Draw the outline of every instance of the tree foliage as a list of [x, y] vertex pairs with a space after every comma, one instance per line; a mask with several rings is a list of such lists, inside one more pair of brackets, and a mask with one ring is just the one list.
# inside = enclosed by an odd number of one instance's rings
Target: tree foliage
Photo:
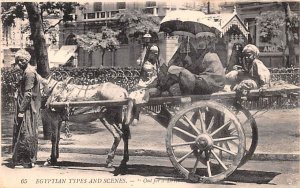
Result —
[[120, 47], [120, 44], [117, 38], [118, 32], [114, 31], [110, 28], [106, 27], [101, 28], [101, 33], [88, 32], [87, 34], [77, 35], [76, 38], [78, 45], [88, 52], [89, 53], [91, 53], [95, 51], [100, 50], [102, 51], [102, 63], [103, 65], [104, 55], [106, 51], [114, 51]]
[[285, 16], [283, 11], [269, 11], [265, 12], [262, 12], [257, 18], [260, 24], [259, 36], [263, 42], [268, 42], [271, 44], [280, 44], [280, 43], [282, 39], [283, 32], [282, 29], [285, 24]]
[[[72, 16], [70, 14], [78, 4], [73, 2], [39, 2], [41, 3], [33, 2], [1, 2], [1, 18], [3, 27], [10, 27], [15, 25], [15, 21], [18, 17], [23, 20], [28, 19], [29, 23], [28, 27], [25, 27], [22, 32], [27, 32], [30, 27], [30, 38], [33, 42], [34, 52], [34, 57], [37, 67], [37, 71], [44, 77], [48, 76], [49, 72], [49, 66], [47, 48], [45, 40], [45, 33], [50, 31], [50, 36], [56, 34], [57, 30], [53, 28], [62, 21], [68, 21], [72, 20]], [[51, 25], [45, 21], [44, 16], [48, 16], [51, 15], [56, 15], [62, 17], [59, 21], [53, 25]]]
[[[46, 32], [51, 28], [58, 24], [62, 21], [66, 22], [67, 21], [71, 21], [74, 19], [73, 18], [70, 14], [74, 11], [76, 6], [79, 6], [79, 4], [74, 2], [41, 2], [38, 4], [40, 11], [40, 15], [43, 21], [44, 17], [55, 16], [61, 19], [59, 19], [58, 23], [57, 23], [53, 25], [46, 24], [44, 28], [44, 32]], [[4, 26], [14, 26], [16, 17], [17, 18], [19, 18], [23, 20], [26, 19], [28, 14], [23, 2], [3, 2], [2, 4], [1, 2], [2, 13], [1, 17], [3, 25]]]
[[148, 31], [156, 31], [156, 33], [159, 29], [160, 21], [159, 17], [145, 14], [141, 11], [137, 10], [125, 10], [115, 15], [117, 19], [117, 25], [122, 29], [120, 30], [124, 32], [129, 36], [135, 36], [141, 34], [143, 34]]
[[[299, 18], [296, 13], [295, 13], [290, 10], [289, 3], [284, 3], [283, 4], [282, 10], [270, 11], [266, 11], [261, 13], [256, 19], [260, 25], [258, 33], [260, 41], [270, 45], [274, 45], [278, 47], [282, 50], [284, 57], [284, 64], [288, 67], [294, 66], [296, 62], [295, 49], [294, 45], [295, 41], [299, 41], [298, 35], [299, 25]], [[289, 52], [289, 56], [286, 56], [286, 51], [287, 47]]]
[[9, 26], [7, 27], [14, 26], [15, 24], [15, 19], [17, 18], [21, 18], [23, 21], [25, 17], [25, 12], [26, 10], [23, 4], [18, 2], [4, 2], [2, 3], [1, 4], [1, 19], [4, 27], [5, 26]]
[[266, 42], [272, 44], [278, 44], [282, 43], [283, 37], [283, 29], [288, 23], [288, 27], [289, 27], [294, 29], [297, 25], [299, 21], [299, 19], [295, 13], [292, 13], [291, 22], [286, 23], [286, 17], [284, 12], [279, 10], [275, 11], [267, 11], [263, 12], [256, 18], [260, 26], [259, 32], [259, 36], [262, 42]]
[[99, 50], [106, 50], [111, 51], [115, 50], [119, 48], [119, 42], [116, 37], [118, 34], [118, 32], [116, 32], [109, 28], [105, 27], [103, 27], [101, 31], [101, 33], [88, 32], [87, 34], [77, 35], [76, 39], [79, 46], [83, 48], [85, 50], [89, 52], [93, 52]]

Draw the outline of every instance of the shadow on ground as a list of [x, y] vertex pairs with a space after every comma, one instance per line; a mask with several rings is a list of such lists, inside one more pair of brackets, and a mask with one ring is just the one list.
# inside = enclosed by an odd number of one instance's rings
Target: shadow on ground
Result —
[[271, 181], [277, 176], [281, 174], [277, 172], [253, 171], [254, 170], [236, 170], [233, 174], [226, 179], [226, 180], [236, 182], [248, 183], [267, 184]]
[[[106, 131], [106, 129], [102, 124], [101, 122], [97, 121], [93, 122], [81, 123], [69, 123], [69, 129], [71, 132], [72, 133], [80, 135], [88, 134], [92, 134], [100, 132]], [[65, 126], [64, 123], [61, 129], [63, 133], [65, 129]]]
[[[128, 165], [127, 168], [126, 172], [125, 172], [118, 167], [114, 170], [114, 175], [124, 174], [128, 174], [146, 176], [153, 176], [174, 177], [178, 177], [178, 175], [173, 167], [145, 165], [137, 164], [139, 165]], [[226, 181], [238, 182], [243, 183], [252, 183], [263, 184], [267, 184], [271, 181], [278, 175], [281, 173], [273, 172], [256, 171], [248, 170], [236, 170], [235, 172], [226, 179]], [[200, 169], [199, 174], [206, 174], [207, 170], [205, 169]]]
[[[109, 169], [105, 168], [105, 164], [88, 163], [67, 161], [61, 161], [54, 165], [56, 166], [42, 167], [45, 168], [68, 169], [73, 169], [87, 171], [104, 171], [112, 173], [114, 176], [127, 175], [125, 174], [145, 176], [143, 177], [160, 176], [156, 179], [176, 179], [176, 181], [186, 181], [181, 178], [178, 174], [173, 167], [160, 166], [146, 165], [141, 164], [131, 165], [127, 165], [126, 169], [119, 167]], [[276, 176], [280, 175], [280, 173], [276, 172], [255, 171], [251, 170], [237, 170], [225, 180], [217, 183], [218, 184], [228, 184], [228, 182], [246, 183], [267, 184], [271, 182]], [[4, 165], [11, 168], [11, 160], [7, 159], [2, 165]], [[200, 169], [199, 174], [206, 174], [206, 169]], [[44, 161], [38, 161], [36, 165], [43, 166]]]

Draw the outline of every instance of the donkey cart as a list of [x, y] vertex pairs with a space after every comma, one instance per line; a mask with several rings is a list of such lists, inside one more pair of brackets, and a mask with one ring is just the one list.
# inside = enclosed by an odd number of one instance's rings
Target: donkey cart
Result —
[[[209, 95], [195, 95], [183, 96], [161, 97], [150, 98], [148, 102], [136, 104], [147, 111], [158, 123], [167, 129], [166, 142], [167, 153], [174, 167], [184, 178], [194, 182], [213, 182], [220, 181], [226, 178], [250, 159], [254, 153], [258, 142], [258, 131], [256, 122], [252, 114], [244, 107], [241, 97], [237, 96], [235, 92], [222, 92]], [[247, 93], [247, 99], [256, 99], [270, 97], [290, 96], [299, 92], [299, 87], [293, 86], [287, 87], [271, 88], [262, 92], [258, 90], [252, 90]], [[54, 102], [49, 105], [53, 108], [63, 108], [93, 106], [126, 106], [129, 100], [125, 99], [123, 100], [89, 101], [73, 102]]]

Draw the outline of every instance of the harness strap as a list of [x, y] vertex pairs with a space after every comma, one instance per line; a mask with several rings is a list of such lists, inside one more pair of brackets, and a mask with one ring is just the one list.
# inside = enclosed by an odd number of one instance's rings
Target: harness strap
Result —
[[78, 92], [79, 93], [75, 96], [78, 97], [81, 91], [83, 90], [84, 86], [85, 85], [82, 85]]
[[[49, 98], [48, 98], [46, 103], [45, 106], [49, 108], [51, 102], [53, 98], [53, 95], [50, 94]], [[52, 93], [56, 86], [57, 86], [58, 82], [57, 80], [56, 82], [52, 88], [49, 93]], [[48, 83], [49, 84], [51, 79], [52, 79], [51, 77]]]

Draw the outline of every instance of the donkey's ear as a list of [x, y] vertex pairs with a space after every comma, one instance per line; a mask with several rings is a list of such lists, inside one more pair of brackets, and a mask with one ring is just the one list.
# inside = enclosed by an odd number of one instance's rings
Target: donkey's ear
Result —
[[47, 83], [49, 84], [52, 79], [53, 75], [52, 74], [46, 78]]

